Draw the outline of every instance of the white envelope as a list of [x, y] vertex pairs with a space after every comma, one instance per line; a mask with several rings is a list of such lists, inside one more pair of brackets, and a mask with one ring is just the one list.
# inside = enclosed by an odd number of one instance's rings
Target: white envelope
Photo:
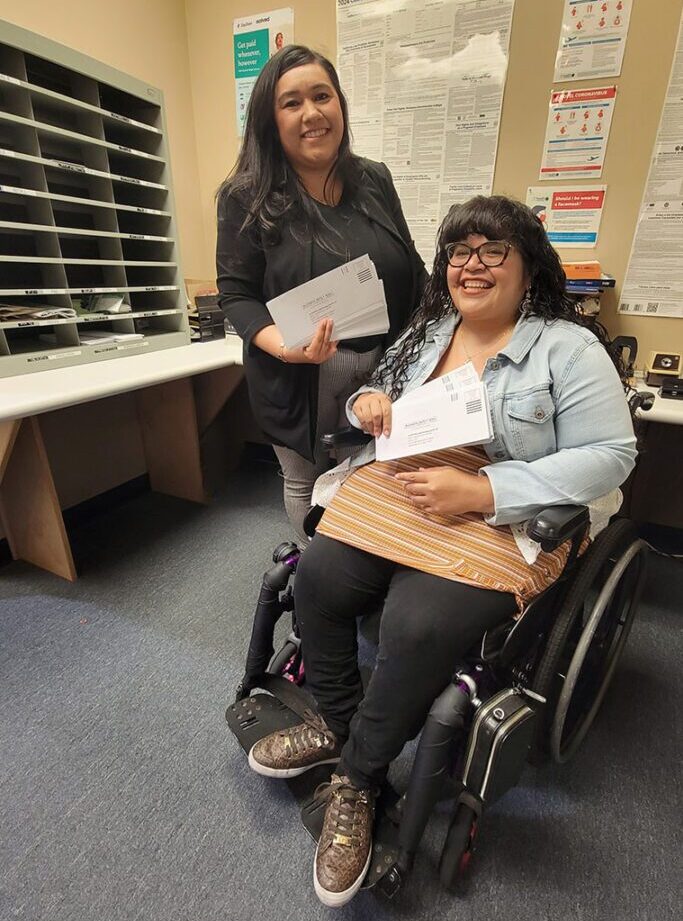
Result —
[[386, 332], [389, 324], [383, 285], [369, 256], [366, 254], [333, 270], [315, 278], [267, 302], [267, 306], [288, 348], [297, 348], [310, 342], [320, 319], [329, 318], [334, 321], [334, 338], [353, 338], [357, 336]]
[[382, 435], [376, 439], [376, 458], [381, 461], [439, 450], [450, 447], [486, 443], [492, 439], [492, 431], [486, 386], [478, 380], [474, 381], [463, 373], [464, 384], [456, 384], [450, 375], [439, 378], [397, 400], [392, 407], [392, 430], [389, 438]]

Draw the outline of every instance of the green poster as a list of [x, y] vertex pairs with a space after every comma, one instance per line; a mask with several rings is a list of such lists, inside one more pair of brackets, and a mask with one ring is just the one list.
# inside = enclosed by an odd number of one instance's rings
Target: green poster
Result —
[[234, 55], [235, 77], [237, 79], [257, 77], [269, 57], [269, 31], [267, 28], [255, 31], [239, 33], [233, 36], [234, 44]]

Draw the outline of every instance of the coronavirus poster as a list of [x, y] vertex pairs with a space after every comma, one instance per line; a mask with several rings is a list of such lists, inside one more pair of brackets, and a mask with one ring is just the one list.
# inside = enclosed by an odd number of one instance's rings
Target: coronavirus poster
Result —
[[581, 186], [569, 188], [528, 187], [526, 203], [543, 223], [550, 241], [557, 247], [591, 247], [596, 246], [605, 197], [606, 185], [598, 186]]

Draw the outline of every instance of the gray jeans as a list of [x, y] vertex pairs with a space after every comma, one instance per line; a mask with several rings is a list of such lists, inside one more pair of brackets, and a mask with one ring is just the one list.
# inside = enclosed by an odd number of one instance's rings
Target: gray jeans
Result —
[[367, 353], [358, 353], [341, 348], [326, 362], [320, 366], [316, 434], [315, 462], [311, 462], [291, 449], [280, 446], [273, 446], [282, 470], [284, 481], [284, 504], [291, 524], [301, 545], [305, 546], [308, 540], [303, 530], [303, 521], [310, 508], [312, 491], [316, 479], [348, 453], [332, 458], [317, 443], [320, 436], [348, 425], [345, 409], [347, 399], [364, 381], [367, 374], [376, 368], [381, 352], [379, 348]]

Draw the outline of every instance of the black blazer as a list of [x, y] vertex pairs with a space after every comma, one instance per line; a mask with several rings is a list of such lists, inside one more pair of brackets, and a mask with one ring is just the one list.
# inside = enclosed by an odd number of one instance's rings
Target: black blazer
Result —
[[[218, 202], [217, 279], [220, 306], [244, 342], [244, 364], [252, 409], [259, 426], [274, 444], [287, 446], [313, 461], [316, 434], [315, 423], [317, 412], [318, 366], [283, 362], [251, 344], [254, 334], [274, 322], [264, 303], [312, 278], [313, 243], [296, 241], [287, 225], [283, 229], [278, 244], [267, 244], [258, 229], [240, 230], [246, 214], [245, 203], [235, 196], [223, 194]], [[394, 341], [418, 305], [427, 279], [427, 273], [410, 235], [389, 170], [384, 164], [361, 159], [363, 204], [368, 217], [393, 235], [403, 247], [410, 266], [412, 283], [402, 310], [391, 315], [386, 346]]]

